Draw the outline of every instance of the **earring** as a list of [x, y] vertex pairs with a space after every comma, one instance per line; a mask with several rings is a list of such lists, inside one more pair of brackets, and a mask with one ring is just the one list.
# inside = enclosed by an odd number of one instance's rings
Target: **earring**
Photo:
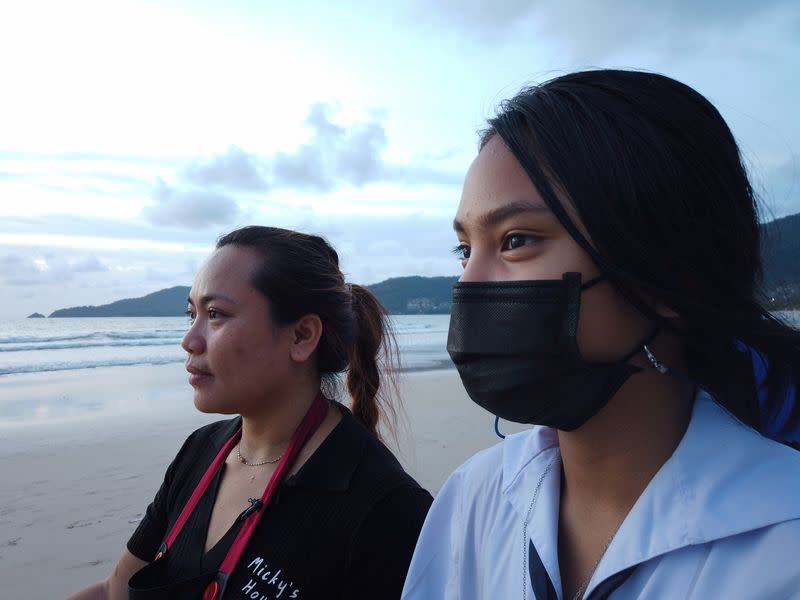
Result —
[[666, 374], [669, 372], [669, 368], [663, 363], [657, 359], [651, 351], [646, 344], [642, 346], [648, 360], [657, 371], [662, 374]]

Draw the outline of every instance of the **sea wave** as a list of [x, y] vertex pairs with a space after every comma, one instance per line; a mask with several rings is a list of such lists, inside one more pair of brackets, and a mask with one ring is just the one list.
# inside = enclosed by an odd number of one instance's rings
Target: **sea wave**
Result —
[[158, 330], [156, 331], [101, 332], [95, 332], [87, 334], [75, 335], [36, 337], [32, 336], [0, 337], [0, 348], [16, 344], [22, 344], [43, 343], [92, 340], [155, 340], [169, 338], [173, 339], [182, 337], [186, 330]]
[[164, 356], [147, 358], [135, 357], [126, 358], [118, 357], [107, 359], [88, 360], [71, 362], [64, 361], [60, 362], [29, 364], [13, 366], [0, 366], [0, 376], [5, 375], [59, 371], [78, 370], [102, 367], [125, 366], [144, 364], [167, 364], [184, 362], [185, 357]]
[[[100, 367], [177, 363], [183, 361], [185, 356], [180, 344], [187, 327], [187, 320], [182, 317], [151, 318], [91, 318], [0, 321], [0, 376], [27, 373], [59, 371], [76, 371]], [[430, 315], [402, 315], [392, 317], [398, 348], [402, 355], [402, 366], [407, 369], [436, 368], [448, 359], [445, 350], [448, 320], [446, 316]]]
[[182, 338], [161, 338], [158, 340], [148, 339], [87, 342], [81, 340], [77, 340], [66, 342], [47, 342], [28, 344], [0, 346], [0, 353], [7, 352], [25, 352], [32, 351], [95, 348], [110, 347], [133, 347], [164, 346], [179, 345]]

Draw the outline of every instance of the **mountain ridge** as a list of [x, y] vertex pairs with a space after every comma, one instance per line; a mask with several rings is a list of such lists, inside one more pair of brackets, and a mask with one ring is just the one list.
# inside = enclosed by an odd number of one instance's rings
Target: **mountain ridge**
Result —
[[[771, 310], [800, 309], [800, 212], [762, 224], [762, 259], [764, 266], [763, 287], [773, 299]], [[368, 286], [391, 314], [447, 314], [450, 310], [452, 285], [458, 278], [454, 276], [425, 277], [419, 276], [394, 277]], [[189, 286], [173, 286], [141, 297], [122, 299], [105, 305], [72, 307], [57, 310], [50, 314], [49, 318], [115, 316], [119, 317], [142, 316], [180, 316], [185, 310]]]
[[[450, 290], [457, 277], [429, 277], [412, 276], [393, 278], [366, 287], [375, 293], [389, 312], [393, 314], [448, 314], [450, 310]], [[59, 309], [51, 313], [48, 318], [101, 317], [145, 317], [182, 316], [186, 309], [186, 301], [190, 290], [190, 286], [174, 286], [136, 298], [129, 298], [98, 306], [81, 306]]]

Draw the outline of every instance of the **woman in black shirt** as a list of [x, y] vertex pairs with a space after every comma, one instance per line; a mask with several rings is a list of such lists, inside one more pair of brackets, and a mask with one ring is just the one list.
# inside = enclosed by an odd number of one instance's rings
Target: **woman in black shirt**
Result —
[[[175, 600], [398, 598], [416, 540], [432, 498], [409, 476], [379, 439], [378, 429], [387, 405], [379, 364], [381, 356], [389, 358], [389, 334], [385, 310], [366, 288], [344, 283], [336, 252], [322, 238], [276, 228], [246, 227], [221, 237], [213, 254], [198, 273], [188, 299], [191, 325], [183, 341], [196, 408], [204, 412], [240, 415], [196, 430], [187, 440], [168, 469], [162, 485], [110, 577], [72, 596], [70, 600], [104, 599]], [[323, 393], [343, 370], [352, 403], [350, 409], [330, 400]]]

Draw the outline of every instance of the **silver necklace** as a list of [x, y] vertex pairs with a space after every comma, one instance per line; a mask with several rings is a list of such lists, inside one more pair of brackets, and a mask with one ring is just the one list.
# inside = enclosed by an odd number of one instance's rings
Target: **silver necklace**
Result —
[[624, 518], [617, 526], [608, 539], [600, 555], [591, 570], [589, 575], [579, 587], [571, 600], [581, 600], [585, 592], [601, 561], [619, 529], [624, 521]]
[[253, 467], [260, 466], [268, 464], [274, 464], [278, 462], [283, 456], [283, 451], [279, 456], [273, 460], [267, 460], [260, 462], [248, 462], [240, 453], [240, 444], [237, 444], [236, 448], [236, 452], [238, 459], [242, 464]]
[[554, 456], [550, 461], [541, 475], [534, 491], [523, 525], [523, 584], [522, 588], [523, 594], [523, 600], [527, 600], [527, 590], [528, 580], [527, 567], [529, 559], [528, 550], [529, 539], [527, 534], [528, 522], [537, 502], [541, 486], [552, 468], [556, 459]]
[[[525, 567], [529, 558], [527, 554], [528, 547], [527, 543], [528, 539], [527, 530], [528, 522], [537, 502], [540, 490], [544, 480], [552, 468], [555, 462], [555, 458], [553, 458], [546, 467], [539, 479], [537, 484], [523, 524], [523, 535], [524, 545], [523, 554], [524, 558], [523, 563], [523, 572], [527, 571]], [[625, 519], [623, 518], [607, 541], [599, 557], [593, 567], [588, 578], [581, 584], [571, 600], [581, 600], [597, 568]], [[523, 600], [527, 599], [527, 573], [523, 577]]]

